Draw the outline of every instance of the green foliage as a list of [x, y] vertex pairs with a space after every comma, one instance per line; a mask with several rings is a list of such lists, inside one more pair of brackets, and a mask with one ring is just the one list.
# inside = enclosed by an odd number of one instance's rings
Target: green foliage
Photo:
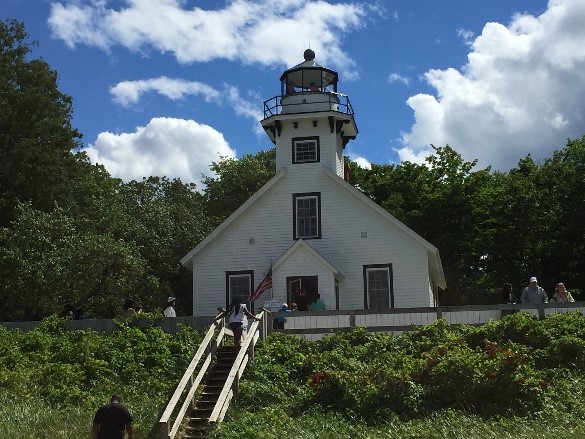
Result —
[[[450, 410], [476, 415], [486, 419], [522, 416], [532, 417], [540, 413], [585, 409], [583, 402], [575, 403], [575, 397], [565, 398], [568, 393], [582, 394], [585, 389], [582, 372], [579, 367], [585, 356], [585, 317], [577, 313], [554, 314], [541, 321], [526, 313], [518, 313], [479, 327], [464, 325], [451, 327], [441, 320], [430, 326], [418, 327], [400, 336], [369, 333], [364, 327], [328, 335], [318, 342], [308, 343], [296, 337], [274, 334], [257, 349], [254, 363], [241, 382], [242, 393], [237, 403], [237, 413], [251, 423], [265, 423], [254, 413], [288, 413], [287, 425], [302, 422], [307, 410], [325, 414], [336, 413], [347, 419], [356, 418], [373, 427], [397, 419], [427, 419], [435, 413], [446, 413]], [[219, 431], [231, 431], [229, 425]], [[571, 391], [571, 384], [578, 386]]]
[[[202, 334], [185, 325], [174, 335], [166, 334], [159, 328], [140, 329], [122, 325], [112, 334], [107, 335], [89, 331], [64, 331], [65, 320], [57, 317], [46, 318], [36, 329], [26, 332], [0, 327], [0, 348], [4, 354], [0, 358], [0, 401], [12, 400], [27, 413], [34, 406], [40, 413], [26, 420], [25, 424], [33, 423], [35, 428], [9, 424], [18, 414], [5, 409], [10, 414], [5, 418], [0, 415], [0, 432], [6, 432], [2, 437], [41, 437], [82, 437], [87, 435], [91, 419], [97, 407], [107, 402], [112, 393], [120, 393], [131, 410], [136, 420], [137, 437], [145, 438], [148, 434], [203, 338]], [[67, 433], [60, 433], [61, 425], [54, 425], [44, 416], [45, 411], [59, 419], [63, 419], [70, 414], [78, 425], [68, 426]], [[44, 429], [47, 423], [53, 434], [46, 433]], [[24, 431], [31, 430], [28, 436], [19, 436]]]
[[[442, 321], [396, 336], [369, 332], [363, 328], [331, 334], [316, 342], [309, 342], [298, 337], [275, 333], [257, 347], [255, 357], [240, 382], [240, 390], [224, 422], [211, 434], [214, 439], [239, 437], [268, 438], [284, 436], [291, 438], [380, 438], [515, 437], [522, 438], [585, 437], [582, 419], [585, 414], [585, 377], [581, 369], [585, 353], [585, 317], [577, 313], [554, 314], [541, 321], [523, 312], [477, 327], [464, 325], [451, 327]], [[79, 437], [98, 407], [114, 392], [121, 392], [136, 418], [137, 439], [147, 436], [202, 338], [201, 334], [185, 326], [175, 335], [166, 334], [158, 328], [138, 329], [129, 321], [121, 322], [118, 331], [107, 336], [90, 331], [64, 331], [64, 319], [53, 317], [44, 321], [34, 330], [24, 332], [0, 328], [0, 401], [12, 400], [17, 404], [2, 404], [0, 430], [4, 437], [40, 437], [39, 430], [52, 432], [52, 437]], [[28, 425], [16, 431], [11, 422], [20, 419], [20, 411], [28, 414]], [[60, 432], [62, 425], [50, 419], [68, 420], [73, 423], [65, 434]]]
[[5, 305], [0, 313], [0, 318], [6, 321], [28, 319], [39, 307], [45, 314], [60, 312], [66, 303], [84, 307], [87, 315], [114, 316], [124, 297], [132, 295], [136, 291], [157, 290], [157, 279], [148, 275], [146, 264], [135, 244], [117, 239], [111, 234], [84, 231], [59, 207], [47, 213], [32, 209], [29, 204], [19, 206], [17, 220], [10, 229], [0, 229], [0, 267], [5, 274], [0, 281], [0, 299]]
[[261, 151], [254, 155], [247, 154], [239, 159], [225, 158], [218, 162], [213, 162], [210, 170], [218, 176], [215, 177], [206, 176], [203, 181], [206, 186], [204, 192], [209, 214], [216, 219], [218, 224], [232, 213], [274, 176], [276, 167], [276, 149], [268, 151]]
[[79, 203], [84, 203], [83, 198], [94, 195], [93, 188], [86, 182], [99, 180], [103, 168], [91, 166], [85, 155], [73, 151], [81, 145], [81, 134], [71, 126], [72, 99], [58, 90], [58, 75], [41, 59], [31, 59], [32, 48], [36, 45], [29, 40], [23, 24], [15, 20], [0, 21], [0, 227], [7, 227], [13, 219], [17, 200], [31, 202], [34, 208], [45, 211], [52, 209], [56, 203], [67, 209], [77, 207]]

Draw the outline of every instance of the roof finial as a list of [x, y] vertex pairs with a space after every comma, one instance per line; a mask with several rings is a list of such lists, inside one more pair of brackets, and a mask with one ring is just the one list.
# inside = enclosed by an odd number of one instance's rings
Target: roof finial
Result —
[[305, 62], [306, 61], [310, 61], [314, 60], [315, 56], [315, 52], [309, 48], [310, 49], [305, 50], [304, 55]]

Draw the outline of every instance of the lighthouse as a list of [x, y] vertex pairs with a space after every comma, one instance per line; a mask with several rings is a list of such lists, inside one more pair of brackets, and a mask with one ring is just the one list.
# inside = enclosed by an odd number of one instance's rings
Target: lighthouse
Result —
[[303, 62], [283, 72], [280, 78], [280, 94], [271, 98], [264, 102], [264, 118], [261, 123], [269, 138], [276, 146], [276, 171], [286, 168], [292, 170], [297, 165], [314, 165], [327, 168], [343, 179], [344, 173], [343, 150], [348, 142], [356, 137], [358, 132], [354, 112], [347, 95], [338, 92], [338, 73], [315, 62], [315, 51], [306, 49]]
[[[181, 260], [182, 265], [193, 270], [193, 315], [212, 315], [218, 307], [227, 307], [235, 295], [251, 302], [250, 306], [280, 307], [282, 303], [296, 304], [299, 312], [314, 311], [312, 303], [319, 303], [318, 310], [387, 309], [398, 307], [421, 307], [436, 306], [437, 289], [446, 287], [438, 250], [345, 180], [344, 148], [358, 133], [354, 112], [347, 95], [339, 92], [337, 72], [316, 63], [314, 50], [304, 51], [304, 61], [281, 74], [279, 93], [264, 102], [263, 128], [276, 148], [276, 174]], [[259, 285], [271, 285], [268, 289], [258, 289]]]

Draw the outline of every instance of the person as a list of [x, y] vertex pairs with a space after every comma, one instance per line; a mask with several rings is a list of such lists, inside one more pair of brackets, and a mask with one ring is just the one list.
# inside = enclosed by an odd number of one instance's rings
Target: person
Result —
[[573, 302], [575, 301], [570, 292], [566, 290], [564, 283], [561, 282], [556, 285], [555, 292], [551, 298], [550, 302], [565, 303], [569, 302]]
[[247, 308], [245, 303], [242, 303], [242, 298], [239, 296], [234, 296], [227, 310], [222, 312], [216, 317], [215, 321], [217, 321], [224, 317], [229, 315], [229, 325], [234, 334], [234, 346], [240, 348], [242, 336], [247, 329], [247, 316], [255, 320], [261, 320], [253, 315]]
[[292, 302], [290, 306], [290, 311], [297, 311], [298, 309], [298, 307], [296, 303]]
[[314, 83], [316, 82], [311, 82], [310, 85], [310, 91], [320, 91], [318, 86]]
[[320, 296], [321, 295], [317, 293], [315, 296], [314, 300], [309, 304], [309, 310], [312, 311], [322, 311], [326, 309], [325, 303], [321, 300]]
[[176, 298], [171, 296], [172, 297], [168, 297], [167, 302], [167, 304], [163, 312], [165, 317], [176, 317], [176, 312], [174, 307], [176, 306]]
[[134, 304], [132, 300], [128, 298], [127, 298], [124, 303], [122, 307], [123, 309], [120, 315], [124, 318], [128, 318], [136, 314], [136, 310], [134, 308]]
[[127, 407], [122, 404], [120, 395], [114, 394], [111, 398], [109, 403], [99, 408], [94, 416], [92, 429], [93, 439], [123, 439], [125, 436], [124, 429], [128, 435], [128, 439], [133, 439], [133, 430], [132, 425], [133, 419]]
[[294, 86], [291, 82], [287, 82], [286, 90], [286, 94], [292, 94], [296, 93], [295, 87]]
[[502, 303], [507, 304], [515, 304], [517, 303], [517, 299], [514, 293], [513, 292], [512, 285], [509, 283], [505, 283], [502, 290]]
[[548, 297], [544, 289], [538, 285], [537, 277], [532, 276], [529, 281], [529, 284], [523, 291], [521, 295], [521, 304], [534, 304], [536, 305], [544, 303], [548, 303]]
[[[286, 319], [284, 315], [279, 315], [274, 318], [273, 323], [273, 329], [284, 329], [284, 325], [286, 321]], [[281, 307], [278, 311], [279, 313], [282, 312], [290, 312], [290, 310], [287, 303], [283, 303]]]

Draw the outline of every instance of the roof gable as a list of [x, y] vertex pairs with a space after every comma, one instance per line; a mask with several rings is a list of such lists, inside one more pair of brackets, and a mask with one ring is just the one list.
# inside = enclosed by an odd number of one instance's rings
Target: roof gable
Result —
[[286, 264], [286, 261], [291, 258], [295, 254], [301, 252], [305, 254], [314, 261], [314, 262], [323, 266], [334, 274], [338, 278], [344, 278], [343, 274], [313, 248], [303, 239], [299, 239], [272, 265], [273, 271], [277, 270], [279, 266]]
[[284, 168], [279, 172], [243, 204], [225, 220], [204, 239], [179, 261], [183, 265], [187, 265], [192, 260], [194, 256], [206, 247], [213, 241], [227, 228], [255, 203], [262, 198], [283, 179], [287, 172], [287, 168]]
[[360, 200], [371, 209], [376, 212], [394, 225], [400, 230], [419, 244], [426, 248], [429, 258], [429, 264], [431, 272], [435, 274], [435, 278], [438, 286], [442, 288], [446, 288], [446, 282], [438, 249], [426, 240], [369, 198], [353, 186], [344, 180], [328, 169], [324, 168], [325, 174], [343, 190]]

